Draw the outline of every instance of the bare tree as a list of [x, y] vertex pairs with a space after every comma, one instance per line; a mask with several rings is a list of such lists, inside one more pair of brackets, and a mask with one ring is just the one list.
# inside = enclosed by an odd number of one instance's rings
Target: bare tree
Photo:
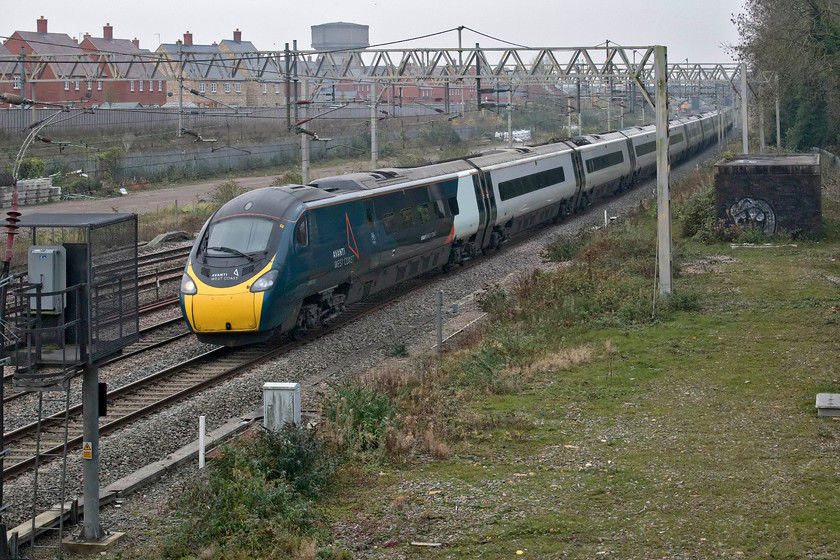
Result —
[[743, 13], [732, 18], [739, 31], [740, 43], [733, 49], [753, 70], [774, 71], [779, 79], [778, 84], [783, 105], [782, 109], [783, 131], [787, 146], [796, 149], [805, 149], [812, 146], [833, 147], [840, 144], [840, 53], [840, 2], [836, 0], [746, 0]]

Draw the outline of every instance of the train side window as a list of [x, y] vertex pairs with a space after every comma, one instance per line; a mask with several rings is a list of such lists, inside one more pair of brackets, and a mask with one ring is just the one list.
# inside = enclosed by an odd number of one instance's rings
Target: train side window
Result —
[[455, 216], [459, 214], [459, 207], [457, 199], [457, 197], [450, 197], [448, 200], [450, 210], [452, 215]]
[[308, 246], [308, 226], [306, 217], [302, 217], [298, 222], [295, 232], [295, 236], [296, 242], [299, 247], [304, 247]]
[[445, 200], [438, 199], [431, 202], [431, 208], [434, 214], [437, 219], [446, 218], [446, 207], [447, 201]]
[[430, 220], [431, 213], [429, 208], [430, 204], [426, 203], [418, 206], [417, 211], [419, 218], [419, 224], [427, 224]]
[[366, 213], [367, 220], [369, 224], [373, 224], [374, 222], [374, 218], [372, 208], [367, 208]]
[[394, 212], [388, 212], [383, 215], [382, 220], [383, 226], [387, 234], [394, 234], [396, 230], [394, 216]]
[[403, 227], [408, 228], [414, 226], [416, 221], [413, 209], [415, 208], [410, 207], [401, 209], [401, 215]]

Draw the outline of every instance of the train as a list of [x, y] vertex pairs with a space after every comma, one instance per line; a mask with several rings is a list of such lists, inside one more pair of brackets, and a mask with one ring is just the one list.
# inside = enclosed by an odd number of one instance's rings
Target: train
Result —
[[[201, 228], [188, 258], [180, 287], [181, 310], [189, 328], [201, 341], [230, 347], [262, 342], [281, 332], [298, 338], [334, 321], [348, 305], [434, 269], [446, 269], [492, 251], [528, 229], [562, 219], [601, 198], [615, 195], [656, 174], [656, 127], [649, 125], [549, 142], [539, 145], [492, 149], [453, 160], [411, 167], [388, 168], [317, 179], [305, 185], [272, 186], [245, 192], [221, 206]], [[732, 127], [730, 109], [673, 120], [669, 124], [669, 159], [674, 165], [712, 144]]]

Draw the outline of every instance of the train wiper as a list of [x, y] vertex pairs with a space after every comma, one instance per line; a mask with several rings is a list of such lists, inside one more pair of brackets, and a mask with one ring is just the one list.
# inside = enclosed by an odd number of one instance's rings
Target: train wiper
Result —
[[253, 263], [254, 258], [247, 254], [237, 249], [228, 247], [220, 246], [206, 247], [206, 251], [212, 250], [232, 254], [246, 258]]

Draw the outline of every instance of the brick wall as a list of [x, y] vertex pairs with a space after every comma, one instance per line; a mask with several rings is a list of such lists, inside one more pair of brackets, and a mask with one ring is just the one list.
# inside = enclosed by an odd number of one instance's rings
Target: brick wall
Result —
[[728, 223], [759, 227], [767, 234], [799, 231], [804, 233], [818, 236], [822, 234], [821, 183], [819, 154], [792, 154], [769, 156], [745, 155], [720, 162], [715, 166], [715, 195], [717, 216]]

